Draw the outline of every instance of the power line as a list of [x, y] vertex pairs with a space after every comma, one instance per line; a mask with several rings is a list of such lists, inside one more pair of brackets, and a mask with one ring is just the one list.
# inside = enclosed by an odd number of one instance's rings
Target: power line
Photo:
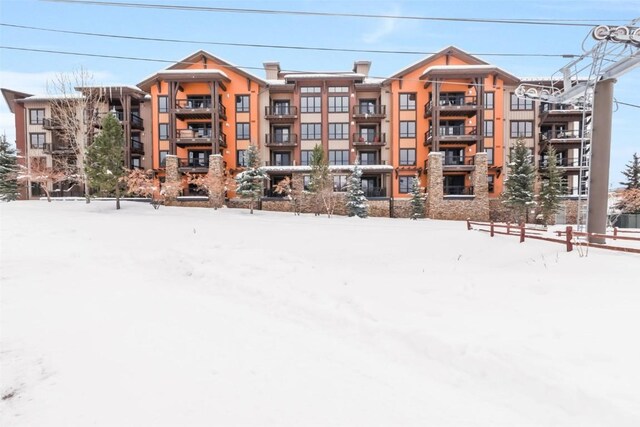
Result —
[[335, 17], [387, 19], [394, 19], [428, 21], [504, 24], [525, 25], [560, 26], [581, 27], [592, 27], [600, 24], [591, 22], [596, 20], [584, 21], [580, 20], [522, 19], [497, 19], [475, 18], [460, 18], [438, 17], [398, 15], [351, 13], [326, 12], [291, 10], [256, 9], [177, 5], [155, 4], [127, 2], [95, 1], [89, 0], [42, 0], [49, 2], [102, 6], [136, 8], [193, 11], [200, 12], [280, 15]]
[[[432, 55], [438, 52], [394, 50], [364, 49], [342, 48], [336, 48], [313, 46], [287, 45], [275, 45], [265, 44], [224, 42], [180, 39], [149, 37], [88, 32], [68, 30], [4, 23], [0, 23], [0, 26], [29, 30], [96, 37], [159, 42], [187, 44], [214, 45], [240, 47], [282, 49], [319, 51], [368, 53], [385, 54], [428, 55]], [[550, 57], [575, 58], [580, 55], [574, 54], [553, 54], [531, 53], [471, 53], [471, 55], [480, 56], [528, 57]]]
[[617, 104], [623, 105], [636, 108], [640, 108], [640, 105], [633, 104], [627, 103], [620, 101], [616, 101], [618, 100], [614, 101]]

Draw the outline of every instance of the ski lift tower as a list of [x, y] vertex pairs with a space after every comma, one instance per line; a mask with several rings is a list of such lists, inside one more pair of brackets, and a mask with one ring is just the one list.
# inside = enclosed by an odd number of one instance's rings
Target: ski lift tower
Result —
[[[584, 188], [587, 199], [586, 232], [604, 235], [606, 231], [611, 140], [611, 128], [613, 108], [613, 90], [616, 79], [640, 65], [640, 27], [636, 26], [640, 18], [635, 18], [629, 25], [621, 26], [599, 25], [592, 30], [591, 35], [597, 42], [593, 48], [565, 66], [552, 77], [550, 86], [522, 84], [516, 89], [516, 96], [535, 99], [543, 102], [568, 105], [583, 108], [583, 114], [580, 138], [581, 142], [579, 163], [580, 167], [578, 182], [578, 212], [581, 212]], [[605, 243], [605, 239], [589, 235], [589, 243]], [[583, 220], [578, 214], [578, 224], [580, 227]], [[591, 118], [586, 114], [586, 110], [592, 110]], [[591, 133], [591, 138], [586, 137]]]

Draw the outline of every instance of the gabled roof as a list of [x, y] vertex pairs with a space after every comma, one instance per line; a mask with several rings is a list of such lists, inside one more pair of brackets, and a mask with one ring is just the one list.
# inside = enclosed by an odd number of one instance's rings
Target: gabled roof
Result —
[[521, 81], [517, 77], [493, 65], [439, 65], [426, 68], [419, 78], [421, 80], [432, 78], [452, 76], [452, 77], [465, 76], [472, 76], [480, 73], [486, 75], [490, 74], [499, 76], [507, 83], [515, 84]]
[[470, 65], [489, 65], [488, 63], [452, 45], [439, 51], [432, 55], [423, 58], [397, 71], [384, 81], [384, 85], [392, 79], [398, 78], [424, 66], [426, 63], [431, 62], [442, 56], [451, 55], [456, 57], [466, 62]]
[[149, 91], [150, 86], [164, 73], [166, 73], [171, 70], [183, 70], [194, 63], [199, 61], [203, 58], [214, 61], [218, 64], [217, 68], [224, 67], [232, 68], [236, 72], [256, 82], [261, 85], [266, 85], [265, 81], [255, 75], [245, 71], [233, 64], [220, 58], [204, 50], [199, 50], [171, 65], [161, 71], [149, 76], [142, 81], [137, 86], [144, 91]]
[[33, 96], [33, 95], [25, 93], [4, 88], [1, 88], [0, 91], [1, 91], [6, 102], [11, 112], [14, 113], [14, 101], [21, 99], [27, 98]]

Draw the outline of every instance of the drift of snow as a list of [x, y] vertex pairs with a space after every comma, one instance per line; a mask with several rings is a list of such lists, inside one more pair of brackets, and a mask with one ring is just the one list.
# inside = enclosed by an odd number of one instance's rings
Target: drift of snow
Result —
[[640, 341], [637, 337], [640, 323], [640, 264], [638, 256], [591, 248], [587, 259], [564, 251], [563, 245], [539, 241], [518, 242], [517, 238], [467, 231], [463, 222], [373, 218], [322, 217], [230, 209], [166, 208], [155, 210], [145, 203], [125, 202], [119, 212], [108, 202], [79, 203], [14, 202], [1, 205], [1, 426], [201, 426], [209, 425], [524, 426], [640, 426]]

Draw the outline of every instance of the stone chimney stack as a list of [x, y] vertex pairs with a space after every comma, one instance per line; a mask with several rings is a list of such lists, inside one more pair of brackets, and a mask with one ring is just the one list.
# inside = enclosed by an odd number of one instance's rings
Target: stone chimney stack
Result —
[[279, 74], [281, 70], [279, 62], [264, 62], [263, 64], [265, 71], [267, 80], [278, 80], [279, 78]]
[[353, 68], [353, 72], [360, 74], [363, 74], [366, 78], [369, 74], [369, 71], [371, 66], [371, 62], [369, 61], [355, 61], [354, 64]]

